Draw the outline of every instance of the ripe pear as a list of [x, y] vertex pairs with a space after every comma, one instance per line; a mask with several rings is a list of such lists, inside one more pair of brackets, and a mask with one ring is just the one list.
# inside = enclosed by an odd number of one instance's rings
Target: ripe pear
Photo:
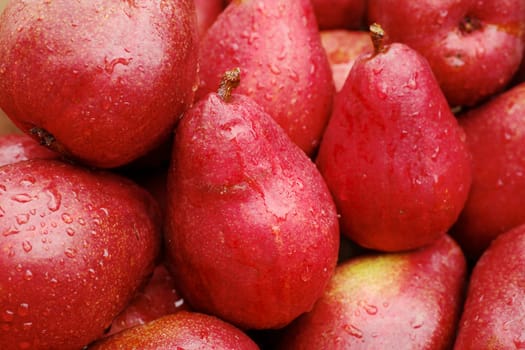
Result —
[[196, 349], [203, 350], [210, 349], [255, 350], [259, 349], [256, 343], [240, 330], [230, 324], [210, 315], [186, 311], [182, 311], [175, 314], [167, 315], [145, 324], [128, 329], [96, 343], [88, 349], [92, 350], [133, 349], [147, 350], [170, 349]]
[[153, 270], [160, 247], [160, 223], [157, 205], [148, 193], [129, 180], [113, 174], [91, 171], [55, 160], [28, 160], [0, 166], [0, 349], [79, 349], [102, 336], [105, 330], [130, 301], [137, 289]]
[[178, 118], [192, 102], [197, 81], [198, 38], [193, 0], [157, 0], [144, 2], [111, 0], [78, 0], [28, 1], [11, 0], [0, 17], [0, 107], [19, 128], [49, 147], [77, 160], [96, 167], [112, 168], [126, 164], [150, 151], [169, 137]]
[[446, 233], [456, 220], [465, 203], [471, 183], [471, 172], [470, 155], [465, 142], [465, 135], [451, 111], [426, 60], [414, 50], [403, 44], [383, 45], [384, 34], [379, 26], [372, 26], [375, 51], [358, 57], [351, 70], [344, 86], [338, 94], [331, 119], [324, 135], [317, 159], [318, 166], [332, 192], [340, 213], [343, 233], [362, 246], [383, 251], [398, 251], [417, 248], [431, 243]]
[[382, 253], [365, 255], [342, 262], [337, 268], [334, 277], [312, 311], [300, 317], [284, 330], [279, 348], [284, 350], [351, 349], [426, 349], [431, 350], [448, 349], [452, 346], [463, 301], [463, 295], [466, 284], [466, 261], [460, 248], [447, 234], [436, 242], [424, 248], [403, 253]]
[[184, 116], [177, 128], [171, 167], [168, 174], [167, 223], [166, 241], [168, 258], [178, 290], [193, 309], [215, 315], [240, 327], [248, 329], [280, 328], [311, 308], [330, 279], [337, 261], [339, 241], [339, 229], [336, 209], [327, 187], [315, 165], [299, 147], [293, 143], [280, 126], [258, 105], [250, 97], [230, 92], [238, 80], [238, 71], [227, 72], [219, 93], [211, 93], [196, 103]]
[[504, 90], [519, 66], [525, 49], [525, 2], [520, 0], [481, 1], [465, 0], [444, 1], [423, 0], [368, 0], [368, 23], [378, 22], [387, 31], [392, 42], [401, 42], [415, 49], [427, 59], [445, 95], [451, 106], [474, 106], [491, 96]]
[[200, 85], [195, 98], [201, 99], [211, 92], [215, 92], [224, 72], [235, 67], [242, 68], [243, 82], [236, 92], [252, 97], [269, 114], [274, 118], [296, 144], [308, 154], [312, 154], [317, 147], [330, 113], [334, 90], [330, 67], [321, 43], [320, 36], [310, 0], [251, 0], [247, 1], [232, 1], [218, 17], [201, 42]]
[[466, 134], [466, 139], [472, 155], [473, 173], [473, 181], [467, 201], [451, 233], [462, 247], [469, 258], [477, 259], [495, 237], [525, 222], [525, 118], [525, 82], [505, 92], [500, 94], [484, 104], [459, 115], [459, 122]]
[[520, 225], [502, 234], [495, 238], [479, 259], [473, 269], [470, 279], [467, 295], [462, 314], [454, 350], [478, 349], [523, 349], [525, 345], [525, 293], [524, 289], [525, 281], [525, 225]]

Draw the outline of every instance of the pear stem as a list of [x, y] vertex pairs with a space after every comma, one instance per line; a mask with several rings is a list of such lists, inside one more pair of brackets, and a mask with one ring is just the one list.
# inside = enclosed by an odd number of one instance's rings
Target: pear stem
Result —
[[51, 148], [55, 142], [56, 141], [54, 136], [46, 130], [42, 128], [36, 127], [32, 127], [29, 131], [30, 135], [34, 135], [37, 137], [40, 144], [46, 147]]
[[46, 130], [40, 127], [35, 126], [29, 129], [29, 134], [35, 136], [40, 145], [47, 147], [47, 148], [64, 156], [68, 157], [71, 155], [62, 144], [58, 142], [52, 134]]
[[219, 86], [218, 95], [222, 98], [224, 102], [229, 102], [231, 98], [232, 91], [240, 84], [240, 74], [241, 72], [239, 67], [237, 67], [225, 72]]
[[381, 26], [377, 23], [372, 23], [369, 28], [371, 35], [372, 42], [374, 47], [375, 54], [380, 53], [385, 51], [384, 41], [385, 33], [385, 32]]

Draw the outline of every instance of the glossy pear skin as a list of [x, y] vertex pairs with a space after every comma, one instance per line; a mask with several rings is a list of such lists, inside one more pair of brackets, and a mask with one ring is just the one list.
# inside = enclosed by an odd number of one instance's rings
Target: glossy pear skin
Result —
[[192, 102], [197, 79], [197, 63], [198, 43], [194, 5], [192, 0], [154, 0], [138, 4], [134, 1], [69, 0], [31, 1], [12, 0], [5, 9], [0, 20], [0, 107], [19, 128], [72, 158], [96, 167], [113, 168], [127, 163], [147, 153], [169, 137], [178, 118]]
[[457, 218], [466, 201], [471, 181], [470, 155], [466, 146], [464, 133], [450, 109], [438, 85], [426, 60], [414, 50], [403, 44], [391, 44], [378, 53], [361, 55], [354, 64], [344, 86], [338, 94], [332, 115], [317, 156], [317, 164], [331, 190], [341, 215], [343, 233], [362, 246], [383, 251], [397, 251], [417, 248], [433, 242], [447, 232]]
[[276, 328], [284, 326], [300, 314], [310, 309], [321, 294], [335, 267], [339, 242], [339, 228], [334, 203], [323, 179], [313, 163], [289, 138], [270, 116], [250, 98], [239, 94], [232, 95], [231, 101], [225, 103], [217, 93], [211, 93], [188, 111], [177, 129], [172, 164], [168, 175], [167, 250], [177, 288], [191, 306], [198, 310], [216, 315], [243, 328]]
[[21, 133], [0, 134], [0, 166], [3, 165], [13, 163], [24, 160], [35, 159], [60, 159], [60, 154], [56, 153], [41, 145], [28, 135]]
[[334, 90], [330, 68], [326, 55], [322, 47], [314, 13], [309, 0], [250, 0], [246, 1], [232, 1], [209, 29], [201, 44], [200, 85], [196, 95], [197, 100], [205, 97], [208, 93], [216, 91], [224, 72], [238, 66], [242, 73], [242, 82], [235, 92], [250, 96], [269, 114], [274, 118], [296, 144], [308, 154], [312, 154], [317, 147], [330, 113]]
[[525, 281], [524, 259], [525, 241], [525, 226], [520, 225], [498, 236], [478, 260], [471, 274], [466, 300], [458, 329], [458, 333], [454, 348], [455, 350], [480, 349], [522, 349], [525, 345], [525, 294], [523, 288]]
[[182, 311], [175, 314], [167, 315], [145, 324], [121, 332], [93, 345], [89, 350], [136, 349], [147, 350], [170, 349], [194, 349], [198, 350], [215, 349], [258, 350], [258, 346], [249, 337], [236, 327], [215, 317], [199, 313]]
[[472, 106], [503, 90], [516, 72], [522, 59], [525, 46], [525, 3], [521, 0], [486, 1], [468, 0], [422, 1], [400, 0], [368, 0], [368, 23], [378, 22], [388, 34], [391, 41], [405, 43], [426, 57], [445, 95], [451, 106], [465, 105]]
[[297, 319], [284, 333], [280, 349], [286, 350], [329, 349], [423, 349], [431, 350], [448, 349], [452, 346], [463, 300], [463, 295], [466, 284], [466, 262], [460, 247], [448, 236], [444, 236], [432, 245], [421, 249], [403, 253], [388, 253], [365, 255], [342, 262], [337, 268], [335, 274], [322, 297], [318, 301], [313, 310]]
[[158, 209], [148, 193], [126, 179], [107, 173], [96, 173], [54, 160], [27, 160], [0, 167], [0, 279], [2, 293], [0, 293], [0, 348], [8, 350], [29, 348], [40, 349], [78, 349], [100, 337], [116, 315], [126, 306], [139, 286], [152, 271], [160, 246], [160, 226]]
[[492, 240], [500, 234], [516, 226], [525, 223], [525, 179], [523, 175], [525, 171], [525, 155], [524, 151], [525, 141], [525, 82], [503, 93], [482, 105], [459, 116], [459, 121], [466, 134], [466, 140], [472, 155], [473, 173], [473, 181], [467, 201], [453, 229], [453, 234], [470, 258], [477, 259], [488, 246]]

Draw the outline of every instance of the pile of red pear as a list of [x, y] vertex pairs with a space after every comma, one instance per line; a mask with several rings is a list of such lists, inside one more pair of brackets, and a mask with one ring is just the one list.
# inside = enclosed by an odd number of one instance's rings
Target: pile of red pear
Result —
[[112, 350], [116, 349], [525, 349], [525, 0], [484, 1], [334, 0], [45, 0], [0, 0], [0, 161], [0, 349]]

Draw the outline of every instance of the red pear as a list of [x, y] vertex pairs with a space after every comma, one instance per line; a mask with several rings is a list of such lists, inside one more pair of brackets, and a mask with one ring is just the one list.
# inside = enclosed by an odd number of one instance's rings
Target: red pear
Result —
[[525, 278], [525, 226], [521, 225], [498, 236], [478, 260], [471, 274], [468, 290], [454, 348], [455, 350], [502, 349], [523, 349], [525, 345]]
[[136, 349], [144, 350], [177, 349], [205, 350], [210, 349], [255, 350], [260, 349], [247, 335], [237, 328], [215, 317], [199, 313], [182, 311], [175, 314], [165, 316], [145, 324], [121, 332], [94, 344], [89, 350]]
[[382, 28], [372, 25], [375, 48], [375, 53], [361, 55], [355, 62], [343, 88], [338, 95], [331, 118], [318, 153], [317, 164], [331, 190], [341, 215], [343, 231], [351, 239], [363, 246], [384, 251], [397, 251], [421, 247], [434, 241], [446, 233], [456, 220], [466, 201], [471, 181], [470, 155], [466, 146], [464, 134], [448, 105], [426, 60], [414, 50], [403, 44], [382, 45]]
[[467, 201], [453, 229], [452, 233], [469, 257], [477, 259], [495, 237], [508, 230], [525, 222], [525, 82], [495, 97], [486, 103], [461, 115], [459, 121], [467, 136], [467, 143], [471, 151], [473, 168], [473, 181]]
[[[449, 236], [445, 236], [435, 243], [422, 249], [404, 253], [390, 254], [385, 253], [361, 256], [341, 263], [322, 297], [317, 302], [313, 310], [297, 319], [283, 334], [281, 348], [286, 350], [351, 349], [425, 349], [429, 350], [448, 349], [452, 346], [463, 300], [463, 295], [466, 282], [466, 261], [459, 247]], [[485, 346], [476, 349], [487, 349]]]
[[126, 179], [112, 174], [90, 171], [54, 160], [26, 160], [0, 167], [0, 349], [79, 349], [102, 336], [115, 317], [129, 302], [137, 289], [152, 271], [160, 246], [160, 226], [158, 208], [147, 192]]
[[392, 42], [402, 42], [421, 53], [428, 61], [450, 105], [475, 105], [487, 97], [503, 90], [517, 70], [523, 55], [525, 44], [525, 2], [521, 0], [480, 1], [474, 0], [446, 0], [442, 1], [426, 0], [415, 1], [411, 0], [368, 0], [368, 21], [379, 23], [389, 35]]
[[224, 72], [235, 67], [241, 67], [243, 81], [236, 91], [251, 97], [269, 114], [274, 118], [296, 144], [310, 155], [317, 147], [330, 113], [334, 90], [330, 67], [321, 43], [317, 25], [310, 0], [261, 0], [259, 1], [233, 1], [221, 14], [209, 29], [201, 44], [200, 85], [196, 99], [204, 98], [208, 93], [216, 91]]
[[194, 5], [192, 0], [159, 0], [142, 2], [111, 0], [78, 0], [28, 1], [12, 0], [0, 17], [0, 106], [21, 130], [32, 135], [51, 148], [93, 166], [110, 168], [125, 164], [145, 154], [170, 136], [177, 119], [192, 102], [197, 79], [197, 55], [198, 43]]
[[310, 309], [325, 287], [336, 265], [339, 242], [339, 229], [335, 206], [325, 183], [316, 167], [303, 151], [293, 143], [280, 126], [249, 97], [238, 94], [229, 95], [229, 91], [238, 79], [238, 71], [227, 72], [225, 80], [232, 79], [231, 85], [227, 83], [221, 87], [220, 94], [212, 93], [195, 104], [184, 116], [177, 129], [171, 168], [168, 174], [167, 251], [178, 290], [195, 310], [212, 314], [243, 328], [276, 328], [284, 326], [302, 313]]

